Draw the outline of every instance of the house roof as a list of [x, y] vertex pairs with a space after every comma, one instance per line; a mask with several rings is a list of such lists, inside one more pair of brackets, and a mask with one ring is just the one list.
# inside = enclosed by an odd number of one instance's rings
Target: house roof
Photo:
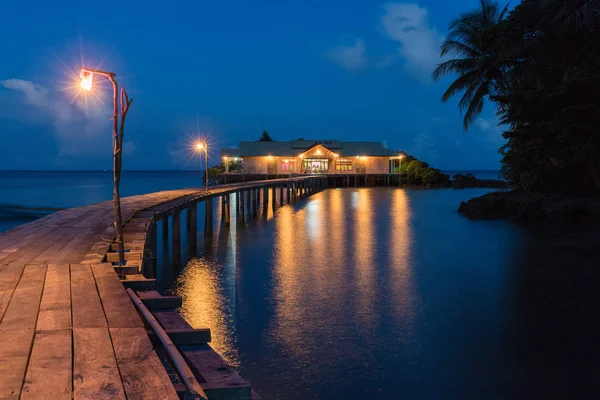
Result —
[[394, 156], [398, 153], [385, 148], [378, 142], [342, 142], [335, 140], [296, 140], [288, 142], [267, 141], [239, 142], [239, 149], [221, 149], [221, 157], [231, 157], [274, 156], [283, 156], [294, 157], [299, 155], [318, 144], [344, 157], [357, 156]]

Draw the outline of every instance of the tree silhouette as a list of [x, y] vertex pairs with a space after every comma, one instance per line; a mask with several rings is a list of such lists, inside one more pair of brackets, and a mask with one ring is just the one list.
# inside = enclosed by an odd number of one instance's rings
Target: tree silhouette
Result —
[[259, 141], [273, 141], [273, 140], [270, 136], [266, 130], [264, 132], [263, 130], [261, 137], [260, 136]]

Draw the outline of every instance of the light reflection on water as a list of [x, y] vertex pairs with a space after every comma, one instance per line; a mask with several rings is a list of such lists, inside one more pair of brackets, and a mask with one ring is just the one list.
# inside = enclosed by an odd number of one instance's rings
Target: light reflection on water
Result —
[[187, 266], [181, 273], [174, 284], [174, 292], [182, 296], [183, 303], [180, 312], [189, 324], [196, 328], [207, 327], [211, 329], [211, 345], [231, 366], [239, 367], [239, 358], [236, 343], [236, 335], [234, 319], [235, 311], [235, 282], [227, 275], [228, 270], [203, 258], [198, 260], [197, 258], [190, 261]]
[[[214, 348], [241, 371], [265, 399], [320, 399], [533, 398], [532, 393], [549, 398], [547, 386], [564, 384], [564, 376], [581, 376], [600, 357], [599, 327], [582, 322], [600, 305], [594, 291], [600, 275], [594, 265], [599, 251], [548, 247], [548, 240], [534, 232], [503, 222], [473, 222], [456, 214], [456, 205], [485, 191], [373, 189], [357, 188], [321, 192], [290, 206], [269, 210], [245, 225], [236, 224], [234, 212], [229, 229], [216, 223], [213, 242], [201, 247], [201, 258], [191, 261], [178, 277], [176, 290], [184, 299], [182, 314], [195, 327], [211, 327]], [[578, 269], [570, 271], [575, 284], [567, 286], [545, 276], [562, 276], [565, 260], [578, 253]], [[551, 313], [543, 306], [549, 297], [562, 306]], [[565, 341], [567, 326], [573, 328], [577, 341]], [[588, 389], [579, 382], [578, 390]], [[562, 332], [560, 337], [547, 332]], [[582, 313], [566, 312], [571, 308]], [[221, 215], [217, 204], [215, 215]], [[544, 356], [551, 351], [553, 359]]]

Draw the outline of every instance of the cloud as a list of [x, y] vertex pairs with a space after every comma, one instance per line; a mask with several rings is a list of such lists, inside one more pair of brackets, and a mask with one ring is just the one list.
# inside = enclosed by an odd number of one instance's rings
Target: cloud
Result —
[[487, 135], [488, 140], [499, 143], [505, 141], [502, 135], [503, 129], [499, 126], [499, 122], [497, 118], [492, 119], [488, 119], [480, 117], [475, 121], [475, 127]]
[[429, 81], [432, 72], [440, 61], [440, 47], [444, 39], [428, 21], [428, 10], [415, 4], [405, 3], [389, 3], [384, 6], [384, 14], [381, 18], [380, 23], [382, 33], [389, 39], [399, 43], [399, 54], [405, 61], [405, 67], [414, 76], [425, 81]]
[[106, 154], [106, 151], [112, 147], [111, 141], [110, 108], [107, 104], [97, 104], [96, 100], [89, 108], [87, 102], [93, 100], [78, 96], [71, 104], [64, 95], [59, 95], [36, 83], [30, 81], [17, 79], [0, 80], [0, 86], [13, 91], [21, 93], [25, 104], [30, 106], [51, 120], [59, 147], [58, 157], [96, 156]]
[[343, 45], [329, 51], [327, 55], [327, 58], [349, 72], [357, 72], [362, 71], [368, 68], [368, 62], [365, 53], [366, 50], [364, 41], [361, 39], [356, 39], [355, 43], [351, 46]]
[[136, 147], [136, 143], [132, 142], [133, 141], [124, 140], [123, 143], [123, 154], [126, 156], [133, 155], [131, 154], [135, 153]]
[[439, 156], [437, 149], [435, 138], [430, 135], [426, 133], [418, 133], [413, 139], [413, 144], [411, 148], [411, 153], [421, 160], [427, 160], [427, 162], [434, 162], [438, 160]]

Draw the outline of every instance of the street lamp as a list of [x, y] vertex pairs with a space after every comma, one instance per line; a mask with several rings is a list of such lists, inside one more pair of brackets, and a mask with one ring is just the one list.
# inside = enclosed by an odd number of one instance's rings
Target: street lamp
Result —
[[196, 151], [200, 152], [204, 152], [205, 156], [205, 190], [208, 194], [208, 185], [209, 181], [208, 170], [208, 149], [207, 140], [203, 141], [205, 142], [197, 142], [195, 146]]
[[81, 80], [80, 85], [85, 91], [91, 91], [93, 87], [93, 81], [94, 75], [99, 75], [110, 81], [113, 87], [113, 182], [113, 203], [114, 223], [119, 256], [119, 265], [123, 266], [125, 263], [122, 220], [121, 212], [119, 188], [122, 164], [122, 151], [124, 132], [124, 126], [126, 115], [133, 100], [128, 98], [125, 88], [121, 88], [119, 97], [118, 85], [115, 79], [116, 74], [112, 72], [107, 72], [98, 70], [81, 68], [80, 75]]

